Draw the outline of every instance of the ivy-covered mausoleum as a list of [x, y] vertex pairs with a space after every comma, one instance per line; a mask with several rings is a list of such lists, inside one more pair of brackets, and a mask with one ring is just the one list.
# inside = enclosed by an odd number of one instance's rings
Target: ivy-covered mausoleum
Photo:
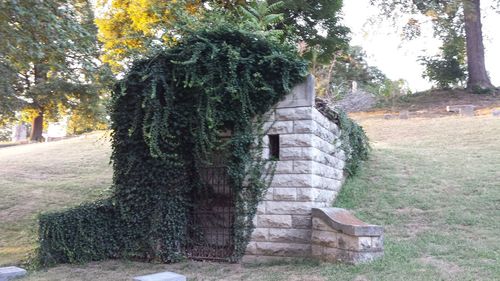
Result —
[[73, 263], [122, 258], [160, 262], [176, 262], [184, 259], [230, 261], [260, 261], [264, 258], [315, 257], [327, 260], [340, 260], [352, 263], [367, 261], [382, 255], [382, 227], [362, 223], [343, 209], [330, 208], [340, 190], [345, 177], [367, 153], [367, 140], [361, 128], [323, 103], [316, 101], [314, 78], [307, 75], [307, 62], [300, 58], [293, 47], [254, 33], [224, 26], [208, 30], [200, 30], [182, 38], [176, 46], [166, 49], [152, 57], [135, 62], [125, 77], [115, 86], [110, 107], [113, 175], [113, 184], [107, 197], [65, 210], [40, 215], [37, 259], [40, 264]]

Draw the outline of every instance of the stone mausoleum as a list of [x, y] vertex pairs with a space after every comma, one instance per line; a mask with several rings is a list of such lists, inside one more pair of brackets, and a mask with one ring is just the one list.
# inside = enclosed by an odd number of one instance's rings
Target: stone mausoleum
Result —
[[258, 205], [258, 213], [254, 219], [255, 227], [243, 261], [249, 262], [275, 258], [294, 257], [316, 257], [323, 260], [356, 263], [371, 260], [383, 254], [383, 229], [379, 226], [369, 225], [357, 219], [343, 209], [330, 208], [340, 190], [344, 180], [345, 155], [340, 145], [341, 130], [333, 120], [329, 120], [316, 106], [315, 91], [315, 82], [313, 76], [309, 76], [306, 82], [295, 87], [290, 95], [276, 105], [267, 115], [267, 121], [264, 126], [267, 134], [264, 138], [265, 149], [264, 155], [277, 161], [274, 177], [263, 201]]

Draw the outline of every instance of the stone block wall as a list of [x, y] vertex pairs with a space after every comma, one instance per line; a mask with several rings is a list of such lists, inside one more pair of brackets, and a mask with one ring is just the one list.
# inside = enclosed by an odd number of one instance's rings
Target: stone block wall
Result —
[[[251, 241], [247, 248], [246, 259], [270, 256], [293, 257], [301, 257], [310, 256], [312, 252], [311, 244], [312, 226], [311, 209], [331, 206], [341, 187], [344, 178], [343, 171], [345, 158], [339, 142], [340, 131], [337, 125], [326, 118], [314, 106], [314, 79], [310, 76], [307, 82], [294, 88], [291, 95], [281, 102], [269, 113], [264, 128], [268, 135], [278, 135], [279, 141], [279, 155], [277, 159], [275, 175], [263, 201], [258, 205], [258, 212], [254, 220], [256, 228], [252, 234]], [[264, 146], [269, 145], [269, 138], [264, 136]], [[269, 148], [264, 148], [264, 156], [269, 155]]]

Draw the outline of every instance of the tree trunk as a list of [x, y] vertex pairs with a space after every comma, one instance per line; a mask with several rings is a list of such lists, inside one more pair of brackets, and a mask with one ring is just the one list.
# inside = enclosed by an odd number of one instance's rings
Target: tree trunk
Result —
[[36, 117], [33, 118], [32, 123], [30, 137], [30, 141], [42, 141], [43, 121], [43, 111], [41, 110]]
[[[35, 99], [35, 106], [38, 107], [38, 115], [34, 117], [32, 121], [32, 125], [30, 135], [30, 141], [42, 141], [43, 124], [44, 112], [42, 105], [38, 104]], [[38, 63], [34, 65], [34, 75], [35, 79], [34, 84], [37, 85], [44, 83], [47, 79], [48, 71], [48, 67], [42, 63]]]
[[467, 88], [470, 90], [477, 90], [493, 88], [493, 86], [486, 71], [482, 30], [480, 6], [480, 0], [463, 0], [466, 39], [466, 43], [468, 74]]

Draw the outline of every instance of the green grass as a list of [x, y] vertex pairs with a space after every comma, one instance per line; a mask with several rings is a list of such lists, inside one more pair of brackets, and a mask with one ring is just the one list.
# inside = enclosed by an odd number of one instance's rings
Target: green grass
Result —
[[[354, 266], [321, 263], [310, 260], [253, 265], [203, 263], [188, 261], [174, 265], [148, 264], [125, 261], [108, 261], [83, 265], [63, 265], [43, 271], [32, 272], [26, 281], [57, 280], [130, 280], [132, 276], [167, 270], [185, 274], [192, 280], [354, 280], [498, 280], [500, 275], [500, 245], [498, 236], [500, 227], [500, 118], [486, 117], [465, 118], [451, 117], [431, 119], [388, 120], [366, 117], [360, 120], [372, 141], [373, 150], [370, 158], [362, 167], [357, 176], [346, 183], [335, 205], [350, 209], [360, 218], [370, 223], [380, 224], [385, 227], [385, 257], [370, 264]], [[111, 181], [111, 171], [108, 165], [109, 148], [95, 135], [86, 139], [76, 139], [46, 144], [35, 145], [27, 152], [28, 146], [0, 148], [0, 220], [0, 264], [15, 264], [33, 248], [35, 223], [34, 217], [39, 211], [60, 208], [102, 196]]]

